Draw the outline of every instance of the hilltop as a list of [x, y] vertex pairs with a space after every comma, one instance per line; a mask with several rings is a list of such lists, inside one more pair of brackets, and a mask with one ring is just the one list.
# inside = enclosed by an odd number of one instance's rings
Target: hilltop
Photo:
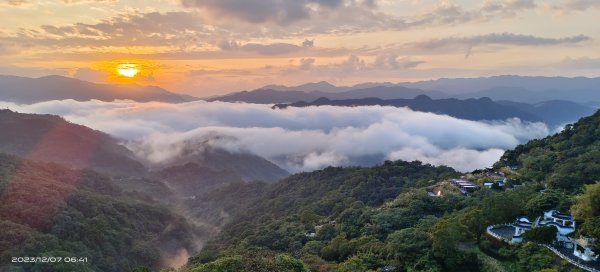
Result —
[[68, 77], [58, 76], [47, 76], [38, 78], [34, 78], [11, 76], [0, 76], [0, 101], [29, 104], [46, 101], [71, 99], [79, 101], [86, 101], [94, 99], [104, 101], [112, 101], [122, 99], [127, 99], [139, 102], [148, 102], [153, 101], [173, 103], [179, 103], [194, 100], [196, 99], [189, 96], [176, 94], [155, 86], [145, 86], [130, 84], [124, 85], [102, 84], [88, 82]]

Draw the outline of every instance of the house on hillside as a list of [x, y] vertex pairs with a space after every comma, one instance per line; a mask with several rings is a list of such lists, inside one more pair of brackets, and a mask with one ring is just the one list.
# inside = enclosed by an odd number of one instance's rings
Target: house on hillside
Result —
[[512, 225], [514, 228], [514, 235], [512, 236], [511, 243], [519, 243], [523, 241], [523, 234], [527, 231], [531, 230], [533, 226], [533, 223], [526, 217], [521, 217], [516, 220]]
[[469, 181], [462, 179], [452, 179], [451, 184], [458, 188], [463, 194], [467, 195], [474, 192], [475, 191], [479, 188], [479, 186]]
[[483, 186], [489, 189], [503, 189], [505, 186], [507, 182], [507, 179], [505, 178], [501, 179], [491, 181], [485, 182], [484, 182]]
[[598, 262], [598, 255], [593, 250], [592, 246], [596, 240], [591, 238], [581, 237], [577, 240], [568, 236], [572, 234], [576, 231], [577, 224], [574, 217], [569, 214], [561, 213], [556, 210], [549, 210], [544, 213], [533, 222], [526, 217], [520, 217], [511, 224], [489, 226], [487, 231], [492, 237], [512, 243], [519, 243], [523, 242], [523, 234], [534, 228], [548, 226], [556, 227], [557, 231], [555, 241], [553, 245], [562, 248], [561, 252], [569, 252], [570, 258], [582, 260], [588, 262], [593, 261]]
[[551, 210], [543, 213], [545, 214], [538, 220], [537, 226], [553, 226], [557, 228], [557, 236], [556, 240], [561, 243], [570, 248], [571, 239], [567, 236], [576, 231], [576, 223], [574, 218], [572, 215], [566, 214], [561, 213], [555, 210]]

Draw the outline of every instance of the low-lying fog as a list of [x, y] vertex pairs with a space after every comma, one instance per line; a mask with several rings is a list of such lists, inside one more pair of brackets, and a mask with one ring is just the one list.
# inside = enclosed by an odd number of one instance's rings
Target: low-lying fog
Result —
[[140, 103], [129, 101], [117, 101], [113, 102], [64, 100], [25, 105], [0, 102], [0, 107], [26, 113], [43, 113], [60, 115], [69, 121], [87, 126], [127, 140], [127, 146], [144, 159], [153, 162], [159, 162], [177, 156], [187, 141], [206, 141], [209, 145], [235, 152], [251, 152], [268, 159], [291, 172], [306, 171], [322, 168], [331, 165], [346, 165], [364, 162], [366, 158], [417, 160], [437, 165], [447, 165], [463, 171], [489, 166], [499, 159], [505, 149], [511, 148], [530, 139], [543, 137], [549, 134], [549, 128], [543, 123], [528, 123], [515, 119], [491, 122], [480, 122], [464, 120], [438, 114], [418, 112], [405, 108], [375, 106], [345, 107], [327, 106], [274, 110], [268, 105], [197, 101], [180, 104], [154, 103]]

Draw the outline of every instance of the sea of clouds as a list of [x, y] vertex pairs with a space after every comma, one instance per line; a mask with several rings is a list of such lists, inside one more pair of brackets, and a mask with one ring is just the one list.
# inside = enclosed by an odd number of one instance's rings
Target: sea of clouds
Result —
[[156, 103], [139, 103], [131, 101], [116, 101], [112, 102], [63, 100], [44, 102], [28, 105], [0, 102], [0, 107], [28, 113], [43, 113], [59, 115], [74, 123], [81, 124], [108, 133], [124, 140], [126, 145], [139, 156], [150, 162], [158, 163], [178, 156], [187, 143], [201, 141], [215, 148], [222, 148], [232, 152], [250, 152], [265, 158], [292, 172], [308, 171], [328, 166], [350, 165], [386, 159], [418, 160], [436, 165], [447, 165], [461, 171], [468, 171], [489, 166], [499, 159], [504, 151], [530, 139], [543, 137], [551, 133], [545, 124], [523, 122], [518, 119], [488, 122], [469, 121], [443, 115], [413, 111], [407, 108], [380, 106], [343, 107], [327, 106], [302, 108], [272, 109], [269, 105], [198, 101], [180, 104]]

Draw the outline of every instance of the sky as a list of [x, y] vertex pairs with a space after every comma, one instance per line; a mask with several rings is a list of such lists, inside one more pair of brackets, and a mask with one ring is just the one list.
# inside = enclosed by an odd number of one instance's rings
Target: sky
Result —
[[[57, 74], [100, 83], [131, 83], [160, 86], [171, 91], [203, 97], [256, 88], [270, 84], [294, 85], [325, 80], [337, 85], [351, 85], [364, 82], [401, 82], [445, 78], [490, 76], [507, 74], [557, 76], [583, 76], [594, 77], [600, 75], [600, 25], [595, 23], [600, 13], [600, 0], [421, 0], [144, 0], [0, 0], [0, 74], [35, 77]], [[129, 78], [117, 70], [124, 65], [135, 67], [135, 76]]]

